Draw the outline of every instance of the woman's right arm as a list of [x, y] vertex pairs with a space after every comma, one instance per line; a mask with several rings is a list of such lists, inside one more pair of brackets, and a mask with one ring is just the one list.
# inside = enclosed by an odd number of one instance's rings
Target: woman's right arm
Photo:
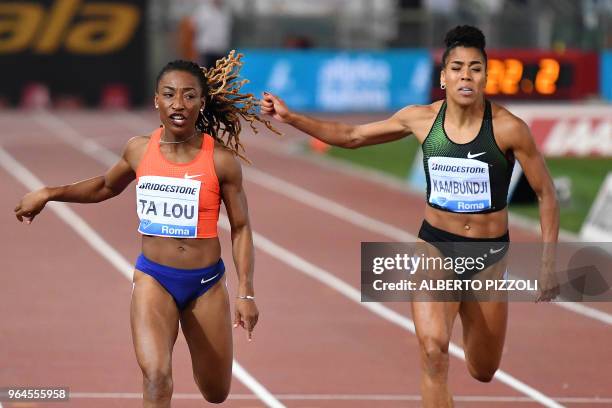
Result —
[[26, 223], [31, 223], [35, 216], [42, 211], [47, 202], [54, 201], [81, 203], [97, 203], [113, 197], [121, 193], [135, 178], [135, 172], [132, 158], [142, 141], [137, 141], [142, 138], [133, 138], [127, 144], [119, 161], [103, 175], [98, 176], [67, 185], [52, 187], [45, 187], [29, 193], [24, 196], [14, 210], [17, 219], [22, 223], [25, 217]]
[[360, 125], [352, 125], [336, 122], [318, 120], [289, 110], [285, 103], [278, 97], [268, 93], [264, 93], [261, 103], [261, 111], [279, 121], [290, 125], [328, 144], [341, 147], [354, 149], [359, 147], [384, 143], [397, 140], [411, 133], [410, 123], [418, 113], [419, 107], [411, 106], [402, 109], [386, 120]]

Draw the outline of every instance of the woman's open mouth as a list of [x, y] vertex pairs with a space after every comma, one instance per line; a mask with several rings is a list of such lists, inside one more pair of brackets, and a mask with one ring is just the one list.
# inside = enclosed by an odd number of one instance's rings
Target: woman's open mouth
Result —
[[170, 121], [176, 126], [180, 126], [179, 127], [183, 126], [186, 122], [186, 117], [182, 114], [181, 114], [176, 113], [169, 116]]

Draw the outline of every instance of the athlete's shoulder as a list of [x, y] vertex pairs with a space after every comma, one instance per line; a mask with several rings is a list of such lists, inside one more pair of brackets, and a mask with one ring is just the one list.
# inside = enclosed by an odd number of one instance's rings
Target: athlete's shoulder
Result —
[[505, 132], [514, 132], [519, 131], [528, 130], [527, 124], [520, 118], [510, 112], [509, 110], [502, 106], [494, 103], [491, 103], [492, 118], [494, 122], [494, 127], [496, 132], [500, 131]]
[[495, 103], [491, 102], [491, 115], [493, 119], [496, 129], [501, 125], [501, 126], [516, 130], [517, 129], [526, 127], [527, 125], [524, 120], [515, 115], [504, 107]]
[[221, 183], [241, 179], [241, 165], [239, 159], [235, 153], [221, 142], [215, 140], [214, 153], [213, 152], [215, 170]]
[[502, 150], [510, 149], [514, 150], [533, 145], [534, 141], [528, 126], [522, 119], [513, 114], [505, 108], [498, 105], [492, 104], [492, 109], [493, 127], [496, 139], [499, 145]]
[[442, 106], [442, 101], [437, 101], [426, 105], [410, 105], [397, 112], [391, 119], [394, 120], [401, 124], [402, 127], [407, 130], [418, 138], [421, 143], [424, 140], [436, 117]]
[[150, 134], [145, 136], [136, 136], [129, 139], [126, 144], [124, 150], [124, 154], [134, 154], [143, 153], [147, 146], [150, 140]]
[[438, 113], [442, 105], [443, 101], [436, 101], [432, 103], [425, 105], [410, 105], [405, 107], [395, 114], [402, 119], [409, 120], [426, 120], [435, 117]]
[[214, 146], [214, 151], [215, 161], [219, 160], [226, 161], [237, 161], [235, 153], [223, 143], [215, 139]]
[[132, 149], [142, 147], [147, 145], [151, 138], [151, 136], [149, 135], [145, 135], [141, 136], [135, 136], [129, 139], [126, 144], [126, 148], [130, 148]]
[[123, 158], [130, 164], [132, 168], [136, 169], [140, 161], [146, 150], [148, 144], [150, 140], [150, 134], [145, 136], [136, 136], [129, 139], [126, 144], [124, 150], [123, 154]]

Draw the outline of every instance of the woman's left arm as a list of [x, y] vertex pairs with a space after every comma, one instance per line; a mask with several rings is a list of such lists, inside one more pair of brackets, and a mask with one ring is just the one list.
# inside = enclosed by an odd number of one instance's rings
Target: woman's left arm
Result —
[[506, 123], [502, 126], [505, 130], [504, 135], [504, 140], [508, 142], [508, 147], [513, 151], [516, 158], [519, 162], [526, 177], [538, 200], [542, 240], [545, 243], [556, 243], [558, 239], [559, 227], [559, 209], [554, 185], [543, 157], [537, 148], [528, 126], [519, 118], [509, 115], [509, 117], [503, 119]]
[[238, 295], [235, 306], [234, 327], [242, 326], [248, 333], [249, 342], [252, 337], [252, 332], [257, 322], [259, 314], [254, 298], [254, 286], [253, 282], [254, 272], [254, 251], [252, 233], [248, 213], [247, 199], [242, 184], [242, 173], [241, 166], [237, 158], [228, 150], [219, 146], [215, 148], [215, 166], [219, 180], [221, 196], [225, 205], [231, 227], [231, 234], [233, 258], [239, 280]]
[[548, 301], [554, 299], [560, 292], [555, 270], [556, 246], [559, 230], [559, 209], [554, 185], [543, 157], [537, 148], [528, 126], [518, 118], [510, 114], [502, 128], [506, 128], [504, 140], [509, 142], [509, 148], [513, 150], [516, 158], [519, 162], [526, 177], [538, 200], [541, 230], [543, 243], [541, 265], [538, 278], [539, 284], [539, 293], [538, 301]]

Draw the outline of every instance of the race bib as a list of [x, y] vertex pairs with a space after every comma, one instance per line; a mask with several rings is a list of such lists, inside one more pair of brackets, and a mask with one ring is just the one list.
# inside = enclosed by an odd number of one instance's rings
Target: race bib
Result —
[[428, 161], [428, 167], [431, 185], [429, 202], [453, 212], [475, 212], [491, 208], [491, 197], [489, 167], [487, 163], [472, 159], [441, 157], [431, 157]]
[[179, 238], [197, 238], [197, 231], [200, 184], [199, 180], [153, 176], [144, 176], [139, 178], [136, 189], [137, 193], [137, 211], [140, 222], [138, 230], [141, 234]]

